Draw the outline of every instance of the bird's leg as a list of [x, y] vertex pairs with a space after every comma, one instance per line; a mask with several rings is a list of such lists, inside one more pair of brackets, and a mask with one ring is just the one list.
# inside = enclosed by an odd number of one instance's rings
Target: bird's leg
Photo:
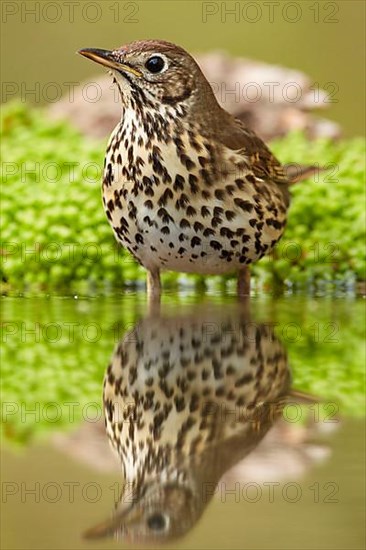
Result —
[[248, 266], [244, 266], [246, 267], [241, 268], [238, 273], [237, 286], [237, 293], [239, 297], [242, 297], [249, 296], [250, 292], [250, 270]]
[[160, 271], [157, 269], [153, 271], [147, 270], [147, 293], [149, 301], [159, 301], [160, 299], [161, 292]]

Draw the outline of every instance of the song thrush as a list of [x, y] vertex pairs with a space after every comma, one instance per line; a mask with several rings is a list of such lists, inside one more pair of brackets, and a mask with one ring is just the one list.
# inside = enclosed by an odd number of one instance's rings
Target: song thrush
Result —
[[163, 542], [182, 535], [191, 529], [201, 515], [210, 500], [221, 477], [255, 448], [279, 416], [290, 392], [290, 378], [286, 350], [276, 337], [270, 324], [253, 323], [244, 308], [195, 310], [191, 315], [157, 317], [151, 316], [143, 320], [132, 330], [126, 334], [117, 346], [105, 376], [103, 395], [106, 428], [109, 439], [121, 462], [124, 484], [114, 516], [109, 520], [89, 530], [86, 535], [93, 538], [111, 535], [139, 542]]
[[160, 295], [160, 270], [205, 274], [238, 273], [238, 292], [245, 295], [248, 291], [250, 279], [248, 265], [270, 253], [284, 232], [289, 204], [289, 184], [308, 175], [314, 167], [282, 166], [257, 135], [220, 107], [208, 82], [193, 58], [180, 47], [164, 41], [147, 40], [133, 42], [113, 51], [89, 48], [80, 50], [80, 54], [109, 68], [120, 93], [122, 110], [121, 120], [111, 135], [106, 152], [103, 185], [103, 201], [107, 216], [117, 239], [148, 271], [148, 292], [154, 296]]

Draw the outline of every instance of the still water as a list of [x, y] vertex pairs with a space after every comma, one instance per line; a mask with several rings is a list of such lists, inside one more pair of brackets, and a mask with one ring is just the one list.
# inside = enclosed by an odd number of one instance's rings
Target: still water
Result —
[[238, 304], [232, 296], [175, 297], [167, 294], [160, 309], [147, 307], [144, 297], [133, 295], [106, 297], [3, 298], [3, 384], [2, 487], [3, 515], [2, 548], [139, 548], [143, 547], [196, 548], [364, 548], [364, 504], [363, 495], [364, 455], [363, 344], [362, 323], [365, 310], [361, 299], [340, 295], [336, 297], [256, 297]]

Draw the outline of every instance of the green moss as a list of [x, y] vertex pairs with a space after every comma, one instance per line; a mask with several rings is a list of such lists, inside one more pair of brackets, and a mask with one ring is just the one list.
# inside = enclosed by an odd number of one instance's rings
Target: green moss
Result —
[[297, 160], [304, 164], [314, 164], [324, 167], [324, 171], [306, 181], [296, 184], [292, 188], [293, 195], [286, 232], [273, 253], [273, 258], [264, 259], [258, 266], [258, 273], [266, 272], [277, 279], [291, 283], [309, 283], [319, 281], [344, 281], [349, 282], [365, 280], [365, 259], [364, 250], [365, 228], [364, 193], [365, 169], [365, 140], [361, 138], [337, 142], [321, 139], [309, 143], [301, 133], [292, 133], [285, 138], [272, 143], [271, 147], [280, 160], [285, 163]]
[[[100, 184], [105, 144], [86, 139], [67, 123], [50, 121], [43, 112], [18, 103], [10, 103], [2, 108], [2, 138], [3, 144], [2, 183], [2, 279], [9, 290], [28, 291], [71, 289], [76, 291], [95, 287], [114, 288], [144, 280], [145, 273], [115, 241], [101, 205]], [[272, 148], [282, 162], [315, 163], [330, 168], [319, 176], [293, 186], [293, 199], [285, 235], [270, 258], [265, 258], [253, 267], [253, 273], [258, 285], [281, 284], [301, 286], [326, 282], [344, 282], [351, 285], [365, 278], [365, 263], [363, 245], [365, 220], [363, 208], [364, 158], [365, 142], [361, 138], [338, 142], [322, 139], [310, 142], [301, 133], [294, 133], [273, 143]], [[178, 279], [188, 280], [199, 286], [206, 280], [202, 277], [167, 273], [165, 277], [165, 284], [175, 284]], [[226, 278], [210, 278], [210, 284], [225, 285]]]
[[104, 145], [87, 140], [65, 122], [49, 122], [43, 112], [29, 109], [23, 105], [11, 104], [3, 108], [2, 121], [3, 153], [2, 176], [2, 276], [11, 289], [19, 290], [30, 289], [90, 288], [90, 284], [117, 285], [144, 278], [144, 272], [115, 241], [105, 217], [101, 203], [100, 184]]

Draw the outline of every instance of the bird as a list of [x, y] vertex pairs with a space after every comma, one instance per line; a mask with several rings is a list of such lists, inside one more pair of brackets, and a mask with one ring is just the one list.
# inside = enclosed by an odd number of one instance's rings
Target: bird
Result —
[[251, 452], [280, 417], [291, 391], [291, 377], [286, 349], [276, 336], [271, 323], [253, 322], [247, 308], [235, 304], [226, 308], [209, 306], [174, 315], [167, 313], [149, 315], [138, 322], [117, 344], [105, 374], [103, 389], [103, 404], [106, 432], [111, 446], [121, 464], [122, 488], [113, 516], [85, 532], [87, 538], [94, 539], [109, 536], [141, 544], [166, 542], [183, 536], [192, 529], [204, 512], [214, 493], [217, 484], [224, 474]]
[[282, 165], [257, 135], [220, 106], [209, 83], [193, 57], [181, 47], [163, 40], [137, 40], [113, 50], [86, 48], [79, 50], [79, 54], [108, 68], [118, 89], [121, 103], [121, 119], [112, 133], [107, 146], [104, 165], [102, 191], [105, 212], [116, 238], [147, 271], [147, 292], [150, 297], [160, 299], [161, 291], [160, 272], [165, 270], [206, 275], [237, 274], [237, 292], [245, 297], [250, 291], [250, 265], [270, 253], [284, 232], [290, 201], [290, 185], [307, 177], [316, 170], [316, 166]]

